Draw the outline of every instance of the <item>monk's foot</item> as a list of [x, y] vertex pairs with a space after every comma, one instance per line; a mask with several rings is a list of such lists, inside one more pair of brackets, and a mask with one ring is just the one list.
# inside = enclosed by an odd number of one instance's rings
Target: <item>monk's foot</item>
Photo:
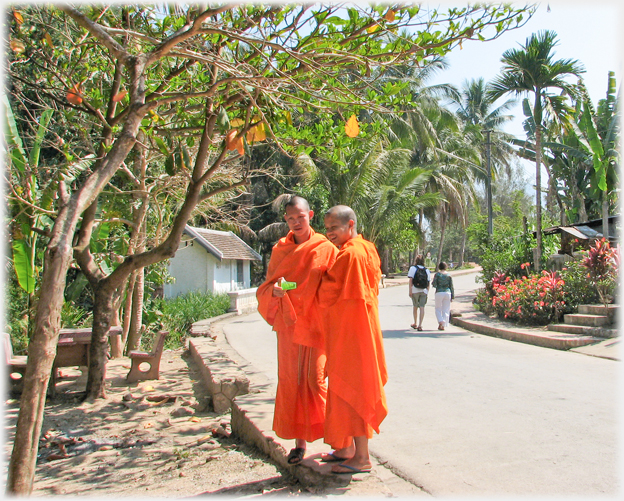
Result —
[[355, 445], [352, 443], [350, 446], [335, 450], [333, 452], [334, 455], [343, 458], [349, 459], [355, 456], [356, 450]]
[[333, 466], [331, 472], [337, 474], [351, 474], [366, 473], [370, 473], [372, 468], [372, 464], [368, 461], [357, 461], [352, 458], [344, 462]]
[[301, 463], [305, 455], [305, 453], [306, 449], [299, 447], [298, 447], [291, 449], [291, 450], [287, 458], [287, 460], [288, 464], [295, 465]]

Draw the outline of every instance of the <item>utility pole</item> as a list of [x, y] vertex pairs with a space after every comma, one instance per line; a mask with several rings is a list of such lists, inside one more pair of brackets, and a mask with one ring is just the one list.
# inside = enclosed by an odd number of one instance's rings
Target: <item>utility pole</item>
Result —
[[493, 219], [492, 196], [492, 181], [491, 158], [491, 144], [490, 135], [492, 130], [488, 129], [484, 131], [486, 134], [486, 144], [485, 142], [486, 150], [487, 172], [487, 181], [486, 185], [487, 189], [487, 199], [488, 221], [488, 233], [491, 237], [493, 234]]

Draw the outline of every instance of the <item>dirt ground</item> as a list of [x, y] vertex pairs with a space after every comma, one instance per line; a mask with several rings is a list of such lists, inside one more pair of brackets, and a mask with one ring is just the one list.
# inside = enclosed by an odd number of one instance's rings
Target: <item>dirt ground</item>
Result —
[[[57, 385], [57, 396], [46, 404], [33, 490], [33, 497], [55, 495], [190, 497], [205, 494], [216, 494], [242, 496], [279, 494], [286, 495], [311, 495], [289, 472], [282, 471], [260, 452], [229, 435], [229, 414], [218, 415], [212, 412], [209, 396], [200, 381], [199, 373], [188, 355], [181, 350], [166, 350], [161, 359], [161, 379], [128, 384], [124, 379], [131, 365], [128, 358], [110, 360], [107, 365], [107, 398], [91, 403], [81, 402], [87, 376], [76, 369], [61, 369], [61, 377]], [[12, 452], [13, 438], [19, 406], [19, 396], [12, 395], [5, 403], [5, 447], [7, 462]], [[6, 480], [6, 462], [3, 474]]]

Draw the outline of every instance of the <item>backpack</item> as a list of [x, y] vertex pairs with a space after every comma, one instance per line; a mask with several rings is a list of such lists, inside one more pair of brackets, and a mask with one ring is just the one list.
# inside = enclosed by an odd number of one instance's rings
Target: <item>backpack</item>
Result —
[[427, 279], [427, 270], [423, 267], [417, 266], [414, 278], [412, 283], [414, 287], [418, 288], [425, 289], [429, 287], [429, 282]]

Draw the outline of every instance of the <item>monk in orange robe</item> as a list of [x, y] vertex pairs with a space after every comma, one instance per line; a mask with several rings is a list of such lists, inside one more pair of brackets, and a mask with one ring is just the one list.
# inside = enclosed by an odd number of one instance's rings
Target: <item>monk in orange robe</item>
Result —
[[374, 245], [357, 233], [357, 222], [355, 214], [351, 208], [339, 205], [331, 208], [325, 216], [326, 237], [340, 249], [334, 264], [322, 279], [318, 294], [319, 300], [326, 322], [326, 336], [328, 391], [324, 441], [336, 450], [325, 456], [324, 461], [342, 461], [331, 469], [334, 473], [349, 474], [370, 472], [371, 466], [368, 443], [374, 432], [379, 433], [379, 426], [387, 414], [387, 408], [384, 386], [388, 379], [378, 309], [378, 296], [381, 273], [379, 255]]
[[[326, 404], [325, 343], [316, 295], [322, 274], [332, 265], [338, 250], [324, 235], [315, 232], [309, 225], [314, 213], [305, 198], [293, 196], [285, 206], [285, 218], [290, 230], [287, 236], [279, 240], [273, 248], [265, 282], [257, 289], [258, 311], [277, 333], [278, 349], [278, 383], [275, 401], [273, 429], [278, 436], [285, 439], [295, 439], [295, 447], [290, 452], [288, 459], [289, 464], [298, 464], [304, 457], [307, 443], [323, 437]], [[283, 280], [296, 283], [296, 289], [285, 291], [280, 285]]]

